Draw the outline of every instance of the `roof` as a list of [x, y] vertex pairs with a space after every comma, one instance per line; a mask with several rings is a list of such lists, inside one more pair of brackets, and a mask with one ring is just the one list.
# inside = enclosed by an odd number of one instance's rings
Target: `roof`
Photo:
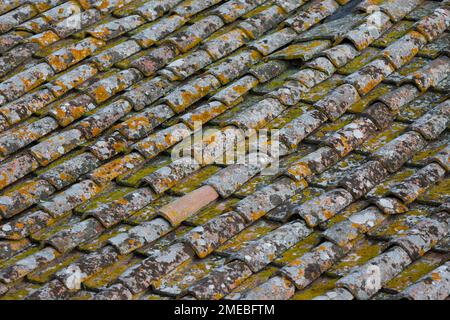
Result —
[[[450, 294], [449, 232], [450, 196], [450, 99], [450, 1], [392, 0], [227, 0], [7, 0], [0, 3], [0, 299], [447, 299]], [[247, 161], [231, 164], [222, 162], [224, 149]], [[255, 137], [265, 132], [274, 139], [255, 146]], [[204, 133], [193, 145], [186, 139]]]

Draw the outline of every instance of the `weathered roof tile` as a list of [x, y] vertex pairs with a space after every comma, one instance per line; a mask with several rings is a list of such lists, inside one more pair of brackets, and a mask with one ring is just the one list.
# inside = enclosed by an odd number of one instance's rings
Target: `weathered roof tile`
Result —
[[37, 140], [42, 137], [46, 135], [58, 127], [57, 122], [53, 118], [49, 117], [45, 117], [35, 121], [31, 121], [8, 131], [4, 133], [0, 136], [0, 153], [4, 156], [11, 154]]
[[348, 32], [345, 38], [351, 41], [355, 46], [360, 51], [366, 48], [386, 30], [392, 25], [387, 15], [380, 11], [376, 11], [368, 16], [366, 22], [360, 25], [356, 28]]
[[246, 263], [254, 273], [255, 272], [259, 271], [271, 262], [275, 257], [280, 255], [284, 251], [291, 247], [299, 241], [309, 235], [312, 231], [302, 222], [298, 221], [286, 224], [277, 229], [274, 230], [260, 238], [247, 242], [245, 246], [236, 253], [232, 255], [232, 259], [240, 260]]
[[435, 269], [420, 279], [415, 283], [407, 288], [402, 292], [400, 296], [406, 298], [414, 300], [443, 300], [447, 294], [449, 289], [449, 273], [450, 263], [448, 262]]
[[413, 10], [416, 6], [420, 4], [420, 0], [411, 0], [403, 1], [393, 0], [389, 0], [391, 1], [386, 1], [380, 4], [380, 10], [385, 13], [395, 22], [400, 20], [407, 14]]
[[207, 75], [200, 78], [194, 79], [185, 85], [178, 88], [164, 98], [163, 101], [167, 103], [175, 112], [180, 113], [182, 112], [189, 106], [205, 96], [210, 92], [219, 87], [220, 85], [219, 81], [215, 77], [211, 75]]
[[132, 15], [125, 17], [102, 24], [97, 25], [89, 30], [88, 31], [89, 34], [94, 37], [104, 41], [107, 41], [117, 37], [127, 32], [136, 28], [144, 23], [144, 19], [137, 15]]
[[293, 260], [287, 265], [281, 269], [281, 273], [289, 279], [293, 281], [297, 289], [302, 289], [318, 278], [321, 274], [331, 267], [343, 254], [343, 250], [337, 246], [330, 242], [324, 242], [302, 256]]
[[124, 59], [133, 55], [141, 50], [141, 48], [137, 42], [133, 40], [126, 40], [128, 41], [123, 41], [116, 44], [102, 51], [94, 56], [89, 60], [96, 64], [94, 65], [102, 71], [106, 70], [116, 63]]
[[[65, 38], [73, 34], [82, 30], [86, 27], [95, 23], [100, 20], [101, 16], [100, 12], [94, 9], [90, 9], [88, 10], [80, 12], [68, 17], [67, 18], [56, 23], [52, 29], [57, 33], [60, 38]], [[70, 23], [74, 21], [79, 21], [79, 23]]]
[[131, 268], [126, 270], [119, 278], [118, 281], [127, 287], [132, 293], [136, 294], [148, 288], [152, 282], [157, 280], [164, 275], [165, 275], [182, 263], [192, 258], [192, 253], [186, 244], [180, 243], [176, 243], [161, 250], [155, 249], [150, 251], [148, 256], [145, 260]]
[[8, 218], [20, 212], [50, 195], [54, 192], [54, 188], [45, 180], [32, 180], [26, 182], [15, 190], [12, 190], [3, 194], [0, 198], [0, 211], [3, 217]]
[[382, 147], [372, 154], [372, 157], [379, 160], [386, 167], [389, 172], [394, 172], [400, 168], [416, 151], [420, 150], [424, 146], [425, 142], [423, 138], [416, 132], [410, 131], [398, 137]]
[[151, 46], [179, 28], [186, 22], [186, 18], [176, 15], [171, 15], [170, 17], [164, 18], [160, 20], [132, 36], [132, 39], [136, 40], [144, 49]]
[[415, 29], [425, 35], [430, 42], [436, 38], [440, 34], [449, 27], [450, 23], [450, 10], [446, 8], [439, 8], [434, 10], [432, 14], [426, 17], [415, 24]]
[[77, 129], [72, 129], [62, 132], [51, 137], [30, 148], [31, 154], [37, 159], [40, 164], [44, 166], [55, 160], [59, 158], [82, 143], [84, 139], [81, 131]]
[[203, 258], [210, 254], [213, 250], [218, 248], [221, 245], [244, 229], [246, 225], [243, 218], [238, 213], [231, 211], [216, 217], [208, 221], [204, 224], [189, 231], [183, 238], [194, 250], [198, 257]]
[[409, 255], [411, 259], [416, 260], [422, 256], [428, 251], [440, 240], [448, 233], [448, 218], [444, 216], [442, 220], [437, 217], [433, 217], [429, 218], [425, 217], [419, 220], [414, 227], [400, 232], [390, 240], [390, 245], [396, 245], [402, 247]]
[[157, 170], [149, 175], [143, 178], [142, 180], [150, 185], [154, 191], [158, 193], [158, 194], [163, 192], [171, 187], [179, 181], [198, 169], [200, 166], [198, 162], [194, 159], [190, 157], [184, 157], [174, 161], [170, 164]]
[[65, 99], [56, 101], [52, 106], [49, 106], [49, 115], [55, 118], [61, 126], [66, 126], [85, 115], [87, 112], [91, 111], [96, 108], [96, 104], [92, 103], [92, 99], [87, 95], [77, 95], [76, 96], [70, 95]]
[[306, 8], [299, 13], [290, 18], [285, 21], [285, 23], [294, 29], [298, 34], [308, 29], [313, 25], [317, 23], [333, 13], [339, 8], [339, 4], [332, 0], [327, 0], [325, 1], [314, 1], [308, 4]]
[[334, 189], [302, 204], [293, 208], [293, 213], [301, 216], [311, 228], [312, 227], [316, 226], [320, 223], [328, 220], [350, 204], [353, 200], [352, 195], [344, 189]]
[[204, 278], [189, 288], [188, 292], [198, 299], [212, 299], [216, 300], [221, 298], [239, 285], [243, 280], [251, 275], [251, 271], [242, 261], [235, 261], [218, 268], [214, 270]]
[[1, 225], [0, 228], [0, 238], [12, 240], [19, 240], [24, 238], [30, 234], [42, 229], [50, 225], [52, 221], [52, 217], [48, 214], [39, 210], [37, 211], [23, 214], [16, 219], [10, 221]]
[[84, 180], [80, 182], [72, 185], [67, 189], [56, 195], [48, 201], [42, 202], [39, 206], [44, 210], [49, 213], [54, 217], [57, 218], [61, 216], [67, 212], [71, 210], [80, 204], [88, 200], [101, 190], [95, 183], [90, 180]]
[[88, 147], [88, 150], [92, 153], [100, 160], [106, 160], [121, 152], [125, 152], [128, 148], [129, 144], [123, 136], [119, 132], [115, 132], [110, 135], [107, 135], [99, 138], [96, 143]]
[[2, 173], [0, 176], [0, 189], [2, 189], [28, 174], [36, 169], [39, 165], [39, 164], [34, 157], [28, 154], [25, 154], [20, 156], [13, 158], [7, 161], [0, 165], [0, 168]]
[[[405, 251], [399, 247], [393, 247], [393, 248], [376, 257], [361, 267], [358, 268], [346, 276], [337, 281], [337, 286], [348, 289], [356, 298], [364, 300], [368, 299], [376, 293], [384, 283], [390, 280], [396, 275], [401, 272], [404, 267], [411, 263], [411, 260]], [[368, 285], [370, 279], [377, 275], [381, 276], [379, 280], [378, 285]]]
[[279, 276], [275, 276], [270, 279], [259, 286], [252, 289], [246, 292], [240, 298], [240, 300], [268, 300], [266, 299], [275, 300], [287, 300], [293, 296], [295, 291], [295, 288], [292, 282], [283, 277]]
[[341, 116], [352, 104], [358, 101], [360, 97], [356, 89], [351, 84], [345, 84], [340, 86], [335, 89], [328, 95], [323, 99], [317, 102], [314, 106], [329, 117], [330, 119], [335, 120]]
[[172, 228], [170, 224], [165, 220], [161, 218], [157, 218], [150, 221], [141, 224], [130, 229], [125, 233], [121, 233], [109, 239], [108, 242], [118, 250], [120, 254], [125, 255], [155, 240], [169, 232]]
[[426, 40], [424, 36], [417, 32], [411, 31], [392, 44], [382, 51], [382, 55], [387, 58], [392, 65], [396, 68], [400, 68], [414, 56], [415, 56], [420, 49], [422, 47], [426, 44]]
[[426, 91], [429, 87], [437, 85], [438, 83], [449, 75], [448, 71], [450, 67], [450, 58], [443, 56], [439, 58], [432, 61], [421, 68], [415, 72], [407, 76], [404, 81], [413, 81], [416, 85], [422, 92]]
[[47, 80], [52, 76], [54, 72], [48, 64], [44, 63], [41, 63], [6, 80], [0, 83], [0, 92], [10, 101], [15, 99], [19, 97], [41, 84]]
[[219, 62], [211, 67], [208, 72], [216, 77], [223, 84], [225, 84], [236, 78], [243, 75], [247, 71], [249, 67], [257, 62], [262, 58], [258, 51], [252, 50], [246, 49], [248, 50], [242, 50], [228, 57], [224, 60], [219, 60]]
[[49, 239], [45, 242], [56, 248], [59, 252], [64, 253], [69, 251], [74, 248], [78, 245], [91, 239], [99, 235], [103, 230], [103, 228], [99, 222], [94, 219], [88, 219], [74, 225], [68, 229], [60, 231], [54, 235]]
[[329, 228], [322, 234], [325, 238], [334, 243], [342, 247], [344, 247], [351, 241], [357, 238], [360, 234], [365, 233], [370, 229], [381, 223], [386, 217], [375, 207], [371, 206], [371, 207], [356, 213], [352, 215], [347, 219], [342, 221], [335, 224]]
[[153, 107], [150, 107], [139, 113], [133, 116], [128, 118], [116, 126], [117, 130], [125, 137], [129, 139], [136, 140], [142, 138], [149, 133], [153, 131], [153, 129], [174, 115], [174, 112], [166, 105], [158, 105]]
[[253, 39], [257, 39], [263, 34], [274, 27], [280, 22], [286, 18], [286, 14], [284, 10], [280, 7], [276, 5], [273, 5], [238, 24], [238, 27], [244, 31], [247, 35]]
[[251, 222], [256, 220], [265, 215], [269, 211], [277, 206], [278, 206], [294, 195], [299, 190], [300, 190], [306, 186], [306, 181], [295, 182], [285, 176], [280, 179], [249, 196], [240, 201], [236, 206], [235, 210], [244, 217], [247, 221]]

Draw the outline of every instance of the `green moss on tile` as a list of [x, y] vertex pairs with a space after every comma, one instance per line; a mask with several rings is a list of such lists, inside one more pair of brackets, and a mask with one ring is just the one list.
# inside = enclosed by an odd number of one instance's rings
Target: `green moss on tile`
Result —
[[267, 129], [279, 129], [283, 127], [290, 122], [295, 119], [302, 115], [306, 110], [312, 110], [312, 107], [310, 105], [303, 103], [298, 104], [298, 105], [291, 107], [286, 110], [279, 116], [273, 120], [268, 124]]
[[136, 258], [131, 254], [124, 257], [119, 257], [118, 261], [112, 265], [100, 271], [82, 283], [86, 286], [86, 288], [95, 290], [109, 285], [116, 279], [126, 270], [132, 267], [143, 260]]
[[435, 253], [431, 253], [410, 265], [405, 269], [398, 275], [393, 279], [387, 283], [384, 287], [395, 292], [401, 292], [409, 286], [417, 281], [422, 277], [433, 270], [439, 266], [443, 259], [438, 257]]
[[138, 225], [144, 222], [149, 221], [155, 217], [158, 213], [158, 209], [164, 205], [177, 199], [175, 197], [168, 195], [164, 195], [159, 198], [153, 201], [150, 204], [138, 211], [130, 217], [124, 220], [126, 221], [124, 222], [135, 225]]
[[386, 47], [406, 34], [411, 28], [414, 23], [414, 22], [410, 21], [406, 21], [404, 20], [397, 23], [393, 26], [387, 31], [378, 39], [372, 43], [372, 46], [378, 47], [382, 47], [382, 48]]
[[351, 61], [344, 66], [338, 69], [338, 73], [346, 75], [348, 75], [357, 71], [377, 57], [380, 51], [379, 49], [368, 47], [368, 48], [364, 50], [361, 54]]
[[379, 97], [389, 92], [393, 89], [393, 86], [384, 84], [379, 84], [366, 95], [362, 97], [359, 101], [353, 104], [349, 109], [350, 112], [359, 113], [363, 112], [365, 108], [369, 105]]
[[287, 264], [297, 258], [302, 256], [320, 243], [321, 239], [321, 232], [314, 232], [304, 239], [300, 241], [292, 247], [285, 251], [280, 257], [277, 258], [272, 262], [278, 265], [283, 266]]
[[395, 122], [386, 129], [377, 135], [376, 135], [369, 139], [358, 148], [356, 149], [362, 152], [368, 153], [372, 153], [389, 142], [393, 140], [402, 134], [406, 129], [408, 125], [397, 122]]
[[301, 101], [309, 103], [314, 103], [325, 97], [331, 90], [344, 83], [342, 76], [335, 74], [330, 78], [318, 84], [308, 91], [301, 94]]
[[205, 180], [220, 170], [221, 168], [213, 165], [209, 165], [196, 172], [190, 176], [182, 180], [169, 190], [178, 195], [183, 195], [188, 193], [200, 187]]
[[342, 128], [354, 120], [355, 116], [350, 114], [346, 114], [333, 122], [327, 122], [324, 124], [311, 135], [306, 138], [307, 141], [321, 141], [327, 133], [334, 132]]
[[296, 292], [294, 296], [290, 299], [295, 300], [310, 300], [318, 296], [325, 294], [326, 292], [335, 288], [335, 283], [339, 280], [323, 276], [316, 280], [307, 287], [306, 288]]
[[84, 213], [90, 210], [96, 209], [99, 205], [112, 202], [112, 201], [120, 199], [127, 194], [131, 192], [136, 190], [135, 188], [116, 186], [111, 189], [106, 190], [95, 197], [86, 203], [81, 205], [76, 208], [76, 212], [80, 213]]
[[427, 190], [426, 192], [419, 196], [418, 201], [421, 202], [434, 204], [439, 205], [449, 201], [450, 199], [450, 177], [447, 177], [436, 184]]
[[230, 211], [234, 205], [238, 203], [241, 199], [233, 198], [229, 198], [219, 202], [215, 202], [209, 205], [198, 213], [191, 217], [186, 220], [185, 223], [196, 226], [198, 225], [202, 225], [211, 219], [223, 213]]
[[141, 184], [141, 179], [161, 168], [169, 164], [170, 163], [170, 159], [166, 157], [158, 157], [148, 162], [138, 166], [130, 172], [128, 172], [117, 177], [117, 182], [125, 186], [134, 187], [139, 187]]
[[230, 252], [234, 252], [238, 250], [243, 246], [245, 242], [258, 238], [264, 235], [278, 227], [280, 224], [261, 220], [248, 227], [240, 233], [229, 240], [219, 247], [216, 251], [221, 253], [225, 252], [229, 253]]

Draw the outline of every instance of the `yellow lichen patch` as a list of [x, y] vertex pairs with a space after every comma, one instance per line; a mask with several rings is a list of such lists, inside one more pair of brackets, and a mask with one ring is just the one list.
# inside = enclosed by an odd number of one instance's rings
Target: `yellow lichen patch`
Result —
[[241, 18], [246, 19], [252, 18], [253, 17], [263, 11], [264, 11], [272, 6], [274, 4], [269, 3], [267, 4], [258, 6], [254, 9], [247, 13], [242, 16]]
[[109, 92], [106, 89], [103, 85], [101, 85], [97, 87], [92, 91], [93, 96], [94, 94], [94, 99], [98, 102], [102, 102], [108, 99], [110, 96]]
[[255, 88], [253, 90], [258, 93], [268, 93], [280, 87], [285, 83], [287, 78], [292, 75], [299, 71], [298, 70], [297, 68], [290, 68], [278, 76], [269, 81], [265, 83], [260, 84]]
[[425, 147], [425, 148], [414, 155], [411, 161], [414, 163], [418, 163], [423, 161], [435, 155], [445, 148], [448, 144], [446, 143], [444, 143], [440, 145], [441, 146], [430, 148], [432, 149]]
[[318, 84], [312, 88], [308, 91], [301, 94], [301, 99], [309, 103], [314, 103], [325, 97], [331, 90], [344, 83], [343, 80], [342, 76], [337, 75], [333, 75], [332, 77]]
[[416, 57], [411, 60], [411, 62], [399, 69], [397, 72], [400, 76], [406, 76], [418, 70], [424, 66], [429, 63], [429, 60], [424, 58], [418, 57]]
[[335, 284], [338, 279], [335, 279], [323, 276], [313, 282], [306, 288], [297, 292], [291, 299], [294, 300], [310, 300], [316, 297], [324, 294], [335, 287]]
[[254, 193], [254, 192], [270, 183], [271, 181], [274, 177], [269, 175], [258, 175], [250, 180], [245, 184], [234, 194], [239, 197], [244, 197]]
[[86, 203], [76, 208], [76, 212], [81, 213], [97, 208], [99, 205], [117, 200], [121, 198], [125, 195], [135, 190], [134, 188], [124, 187], [118, 187], [112, 186], [114, 187], [109, 187], [104, 190]]
[[428, 207], [414, 206], [411, 210], [401, 215], [391, 216], [387, 219], [380, 225], [369, 232], [370, 235], [379, 238], [385, 239], [397, 234], [401, 231], [407, 230], [411, 228], [411, 223], [415, 223], [421, 217], [428, 215], [430, 210]]

